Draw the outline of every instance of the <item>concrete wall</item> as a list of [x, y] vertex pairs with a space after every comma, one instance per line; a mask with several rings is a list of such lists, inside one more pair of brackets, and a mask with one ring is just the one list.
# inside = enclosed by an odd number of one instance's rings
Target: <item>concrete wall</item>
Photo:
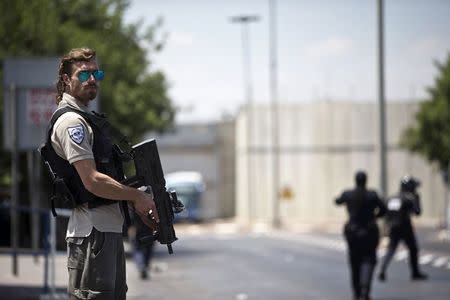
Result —
[[[344, 189], [353, 187], [353, 175], [359, 168], [368, 172], [368, 186], [376, 190], [379, 186], [379, 156], [378, 145], [379, 133], [377, 104], [373, 102], [328, 102], [321, 102], [294, 104], [284, 104], [280, 106], [279, 141], [280, 160], [279, 165], [279, 186], [291, 189], [294, 195], [290, 200], [283, 198], [279, 200], [280, 214], [284, 222], [327, 222], [342, 221], [346, 215], [345, 209], [336, 207], [333, 201]], [[271, 123], [270, 106], [257, 106], [252, 108], [250, 130], [248, 130], [248, 112], [243, 109], [238, 116], [236, 122], [236, 215], [241, 222], [270, 222], [273, 217], [273, 198], [272, 157], [273, 145], [271, 135]], [[409, 173], [422, 181], [420, 192], [422, 196], [423, 210], [422, 222], [438, 223], [444, 219], [445, 189], [439, 171], [420, 157], [409, 153], [398, 147], [399, 138], [402, 131], [413, 119], [418, 106], [418, 102], [388, 102], [387, 106], [388, 178], [388, 195], [395, 193], [398, 189], [400, 177]]]
[[180, 171], [196, 171], [201, 173], [205, 182], [206, 187], [202, 209], [204, 218], [207, 219], [229, 217], [234, 215], [235, 192], [234, 169], [235, 169], [234, 154], [235, 145], [234, 138], [234, 122], [226, 121], [213, 124], [192, 124], [178, 125], [174, 130], [163, 135], [148, 134], [146, 138], [155, 138], [157, 142], [163, 168], [165, 174]]

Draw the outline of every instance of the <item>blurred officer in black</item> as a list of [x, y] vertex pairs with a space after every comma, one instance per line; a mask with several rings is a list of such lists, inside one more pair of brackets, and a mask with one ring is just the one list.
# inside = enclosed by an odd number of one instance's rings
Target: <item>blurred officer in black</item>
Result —
[[149, 233], [149, 229], [147, 225], [143, 223], [141, 219], [135, 214], [133, 214], [133, 222], [135, 230], [135, 234], [132, 242], [133, 248], [133, 258], [140, 275], [140, 278], [144, 280], [150, 280], [150, 275], [151, 263], [153, 255], [154, 249], [154, 241], [148, 241], [142, 244], [140, 241], [141, 238], [148, 237]]
[[379, 241], [379, 230], [375, 219], [385, 214], [386, 207], [375, 191], [366, 189], [367, 176], [365, 172], [360, 171], [355, 174], [356, 188], [344, 191], [340, 197], [335, 200], [337, 205], [345, 204], [347, 208], [349, 219], [344, 228], [344, 235], [347, 241], [353, 291], [354, 295], [354, 299], [363, 300], [370, 299], [370, 291], [372, 278], [377, 259], [376, 251]]
[[386, 224], [388, 228], [389, 236], [389, 243], [388, 250], [382, 264], [378, 277], [380, 281], [386, 281], [386, 270], [393, 256], [400, 241], [403, 241], [409, 249], [409, 259], [411, 274], [411, 279], [416, 280], [423, 280], [427, 279], [427, 275], [421, 272], [418, 265], [418, 247], [410, 215], [413, 214], [420, 215], [421, 211], [420, 198], [416, 190], [420, 183], [418, 180], [410, 176], [404, 176], [400, 183], [400, 193], [388, 199], [387, 204], [387, 210]]

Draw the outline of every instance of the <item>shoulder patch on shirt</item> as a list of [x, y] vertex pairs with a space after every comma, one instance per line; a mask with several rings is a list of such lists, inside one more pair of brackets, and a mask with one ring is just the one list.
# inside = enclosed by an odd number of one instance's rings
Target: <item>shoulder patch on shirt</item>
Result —
[[85, 135], [84, 129], [82, 125], [78, 125], [78, 126], [68, 128], [68, 132], [70, 137], [75, 143], [80, 144], [83, 142]]
[[401, 207], [401, 200], [398, 198], [393, 198], [389, 200], [388, 203], [387, 208], [388, 206], [388, 210], [393, 211], [399, 211]]

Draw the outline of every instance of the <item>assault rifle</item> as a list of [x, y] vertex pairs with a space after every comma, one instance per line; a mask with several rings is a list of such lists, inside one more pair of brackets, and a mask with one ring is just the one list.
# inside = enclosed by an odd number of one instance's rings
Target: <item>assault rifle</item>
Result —
[[149, 235], [140, 239], [141, 244], [145, 244], [155, 240], [167, 245], [169, 254], [174, 253], [171, 244], [177, 239], [173, 225], [174, 213], [178, 213], [184, 210], [184, 204], [177, 199], [176, 191], [168, 192], [165, 185], [166, 184], [155, 139], [151, 139], [142, 142], [132, 147], [131, 153], [131, 158], [133, 159], [136, 173], [134, 176], [126, 178], [122, 183], [129, 186], [137, 188], [144, 186], [147, 187], [147, 191], [153, 193], [154, 200], [160, 220], [156, 232], [149, 231]]

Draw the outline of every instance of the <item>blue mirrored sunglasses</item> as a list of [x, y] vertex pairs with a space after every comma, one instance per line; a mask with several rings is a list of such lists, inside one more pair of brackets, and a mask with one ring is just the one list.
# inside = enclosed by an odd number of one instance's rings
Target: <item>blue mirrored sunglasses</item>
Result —
[[104, 79], [104, 71], [102, 70], [96, 70], [92, 71], [84, 70], [78, 73], [78, 80], [79, 78], [80, 82], [84, 82], [88, 80], [92, 74], [94, 76], [95, 80], [100, 81]]

